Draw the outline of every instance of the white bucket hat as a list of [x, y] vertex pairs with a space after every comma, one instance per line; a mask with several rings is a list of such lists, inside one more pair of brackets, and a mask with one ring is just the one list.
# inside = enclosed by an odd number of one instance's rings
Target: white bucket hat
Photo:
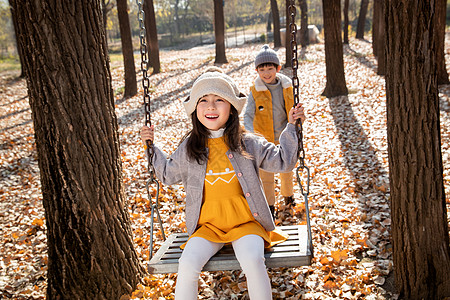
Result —
[[221, 69], [216, 67], [205, 70], [205, 73], [198, 77], [194, 83], [189, 97], [183, 102], [187, 115], [190, 116], [195, 110], [199, 99], [208, 94], [214, 94], [226, 100], [235, 107], [239, 114], [241, 113], [246, 101], [246, 96], [240, 92], [232, 78], [223, 73]]

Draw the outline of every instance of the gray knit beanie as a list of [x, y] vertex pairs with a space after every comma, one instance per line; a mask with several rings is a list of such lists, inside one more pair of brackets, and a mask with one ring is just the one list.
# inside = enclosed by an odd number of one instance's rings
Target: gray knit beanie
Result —
[[242, 110], [246, 101], [246, 96], [240, 92], [234, 80], [223, 72], [220, 68], [214, 67], [210, 67], [200, 76], [196, 79], [191, 90], [190, 96], [183, 102], [187, 115], [190, 116], [195, 110], [199, 99], [208, 94], [214, 94], [223, 98], [236, 108], [239, 114]]
[[266, 63], [273, 63], [280, 66], [280, 62], [276, 52], [274, 50], [270, 49], [269, 45], [265, 44], [267, 45], [263, 45], [260, 51], [256, 56], [255, 61], [255, 68], [256, 68], [260, 65]]

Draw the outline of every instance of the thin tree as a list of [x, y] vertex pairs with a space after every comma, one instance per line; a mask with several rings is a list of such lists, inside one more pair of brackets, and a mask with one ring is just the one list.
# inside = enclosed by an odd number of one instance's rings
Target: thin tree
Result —
[[393, 246], [394, 273], [398, 291], [401, 299], [443, 299], [450, 296], [450, 278], [448, 274], [450, 267], [450, 253], [445, 194], [443, 179], [443, 166], [441, 148], [436, 56], [436, 37], [433, 33], [436, 29], [436, 0], [386, 0], [386, 37], [387, 61], [386, 71], [387, 127], [390, 189], [391, 227]]
[[270, 0], [271, 14], [272, 14], [273, 22], [273, 27], [274, 43], [274, 47], [277, 48], [282, 46], [281, 42], [280, 29], [280, 20], [278, 7], [277, 2], [276, 0]]
[[156, 74], [160, 73], [161, 69], [160, 62], [159, 47], [157, 31], [156, 19], [154, 9], [154, 5], [153, 0], [145, 0], [143, 5], [145, 16], [145, 25], [147, 34], [147, 38], [149, 49], [149, 54], [148, 52], [149, 60], [149, 64], [153, 69], [152, 74]]
[[[376, 49], [377, 67], [377, 74], [383, 76], [386, 74], [386, 51], [385, 47], [386, 45], [385, 40], [386, 30], [386, 26], [384, 18], [385, 18], [385, 2], [382, 0], [374, 0], [374, 23], [378, 24], [374, 29], [373, 35], [377, 36], [376, 37], [376, 42], [373, 48]], [[375, 8], [377, 12], [375, 15]]]
[[224, 11], [223, 7], [225, 2], [222, 0], [214, 0], [214, 20], [215, 42], [216, 55], [215, 58], [215, 63], [222, 64], [228, 62], [226, 57], [225, 50], [225, 24]]
[[117, 4], [118, 18], [121, 37], [122, 52], [124, 64], [124, 71], [125, 83], [124, 98], [132, 97], [137, 94], [137, 86], [135, 65], [134, 58], [132, 41], [130, 25], [129, 19], [128, 12], [127, 0], [117, 0]]
[[21, 72], [19, 76], [20, 77], [22, 78], [25, 77], [24, 64], [24, 59], [22, 51], [21, 46], [19, 43], [18, 33], [17, 29], [18, 25], [15, 17], [15, 13], [13, 12], [13, 8], [11, 4], [11, 0], [9, 0], [11, 13], [11, 17], [14, 29], [15, 36], [16, 40], [16, 46], [19, 57], [19, 58], [21, 65]]
[[446, 67], [445, 56], [445, 36], [446, 20], [447, 0], [437, 0], [436, 3], [436, 27], [435, 34], [437, 35], [436, 39], [437, 47], [436, 52], [437, 50], [437, 56], [438, 78], [438, 85], [450, 83], [449, 78]]
[[366, 18], [369, 2], [369, 0], [361, 0], [360, 12], [359, 14], [357, 26], [356, 38], [359, 39], [364, 39], [364, 35], [365, 29]]
[[24, 67], [26, 75], [35, 136], [47, 230], [48, 262], [47, 281], [47, 299], [119, 299], [123, 295], [130, 294], [136, 286], [143, 271], [140, 266], [133, 244], [131, 227], [123, 190], [121, 157], [119, 141], [117, 118], [114, 111], [114, 102], [100, 2], [85, 0], [58, 2], [48, 0], [34, 1], [10, 0], [17, 20], [20, 42], [26, 59]]
[[[343, 38], [343, 44], [349, 44], [349, 34], [348, 36], [349, 19], [348, 15], [349, 9], [349, 0], [344, 0], [344, 4], [343, 13], [344, 17]], [[377, 0], [373, 0], [375, 1]]]
[[374, 0], [373, 5], [373, 11], [372, 32], [372, 50], [375, 57], [379, 56], [377, 52], [378, 46], [377, 44], [380, 39], [384, 39], [384, 36], [379, 36], [378, 33], [381, 25], [380, 23], [381, 21], [384, 25], [384, 21], [383, 19], [384, 15], [381, 15], [384, 0]]
[[300, 34], [301, 39], [300, 42], [302, 48], [306, 48], [309, 43], [308, 22], [308, 12], [307, 1], [305, 0], [299, 0], [299, 6], [301, 14], [301, 16], [300, 21], [301, 19]]
[[323, 8], [323, 19], [324, 27], [325, 49], [326, 73], [326, 86], [322, 94], [322, 95], [329, 98], [337, 96], [348, 95], [348, 90], [346, 85], [344, 69], [343, 52], [343, 46], [341, 34], [341, 17], [340, 0], [322, 0]]

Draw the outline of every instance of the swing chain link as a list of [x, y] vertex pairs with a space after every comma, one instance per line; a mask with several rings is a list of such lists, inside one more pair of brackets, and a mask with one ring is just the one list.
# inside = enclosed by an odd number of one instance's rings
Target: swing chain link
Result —
[[[295, 23], [296, 11], [295, 4], [295, 0], [290, 0], [289, 10], [290, 20], [289, 28], [291, 36], [291, 41], [290, 41], [292, 56], [292, 78], [293, 86], [294, 108], [299, 102], [299, 80], [297, 75], [298, 67], [298, 58], [297, 54], [298, 50], [297, 43], [297, 26]], [[302, 127], [301, 120], [297, 120], [297, 124], [298, 148], [298, 157], [301, 169], [304, 165], [305, 153], [303, 145], [303, 132]]]
[[[158, 181], [155, 177], [155, 171], [152, 162], [154, 154], [154, 148], [152, 140], [146, 140], [147, 163], [147, 167], [150, 177], [146, 183], [146, 188], [151, 207], [151, 236], [149, 248], [149, 258], [151, 259], [153, 255], [153, 243], [154, 221], [155, 213], [161, 228], [162, 236], [165, 241], [166, 239], [161, 217], [159, 211], [159, 195], [160, 185]], [[142, 84], [144, 92], [143, 93], [143, 97], [145, 116], [145, 120], [144, 125], [151, 127], [150, 93], [149, 92], [150, 82], [148, 74], [148, 53], [146, 39], [145, 16], [143, 5], [143, 0], [136, 0], [138, 7], [138, 16], [140, 32], [139, 34], [140, 44], [141, 64], [141, 68], [143, 79]], [[156, 185], [155, 202], [152, 201], [152, 194], [150, 191], [150, 186], [153, 182]]]
[[[304, 164], [305, 154], [303, 143], [303, 129], [301, 119], [296, 119], [296, 126], [298, 141], [298, 155], [299, 165], [296, 170], [296, 175], [300, 190], [304, 198], [305, 202], [306, 219], [308, 231], [308, 241], [311, 251], [311, 255], [314, 256], [314, 251], [312, 241], [312, 235], [310, 222], [308, 198], [310, 183], [310, 169]], [[288, 10], [290, 18], [289, 31], [290, 29], [291, 39], [290, 43], [292, 55], [292, 80], [293, 86], [294, 108], [299, 102], [299, 80], [297, 74], [298, 69], [297, 42], [297, 27], [295, 23], [296, 10], [295, 5], [295, 0], [290, 0]], [[304, 189], [300, 176], [300, 170], [306, 172], [306, 189]]]

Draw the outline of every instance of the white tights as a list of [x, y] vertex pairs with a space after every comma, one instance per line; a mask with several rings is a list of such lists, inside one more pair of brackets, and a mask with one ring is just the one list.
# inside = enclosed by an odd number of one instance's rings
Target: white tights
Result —
[[[246, 235], [239, 239], [232, 242], [233, 249], [247, 280], [247, 285], [250, 299], [259, 300], [271, 300], [272, 296], [271, 285], [265, 265], [264, 250], [264, 241], [259, 235]], [[175, 292], [175, 300], [193, 300], [198, 299], [198, 282], [200, 273], [203, 267], [214, 254], [222, 248], [224, 244], [211, 242], [201, 237], [192, 237], [187, 243], [179, 261], [178, 274]]]

